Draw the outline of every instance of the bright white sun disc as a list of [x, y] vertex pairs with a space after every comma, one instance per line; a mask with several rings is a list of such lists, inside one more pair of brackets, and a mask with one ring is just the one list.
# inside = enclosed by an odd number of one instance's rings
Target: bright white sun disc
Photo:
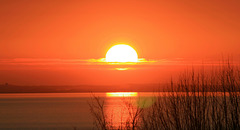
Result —
[[119, 44], [114, 46], [109, 49], [106, 55], [106, 62], [136, 62], [138, 61], [138, 57], [137, 53], [131, 46], [123, 44]]

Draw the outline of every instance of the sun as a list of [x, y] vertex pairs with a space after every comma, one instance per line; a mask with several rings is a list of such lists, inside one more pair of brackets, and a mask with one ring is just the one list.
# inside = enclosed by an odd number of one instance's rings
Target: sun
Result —
[[137, 53], [131, 46], [123, 44], [120, 44], [116, 45], [110, 48], [106, 54], [106, 62], [138, 62], [138, 55]]

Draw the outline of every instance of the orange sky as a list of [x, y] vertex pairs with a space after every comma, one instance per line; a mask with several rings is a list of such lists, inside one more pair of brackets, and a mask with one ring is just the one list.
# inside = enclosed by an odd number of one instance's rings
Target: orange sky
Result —
[[[14, 60], [19, 58], [28, 59], [41, 59], [53, 61], [53, 59], [79, 59], [83, 60], [104, 58], [107, 51], [111, 46], [119, 42], [128, 44], [135, 48], [141, 58], [157, 60], [166, 59], [199, 60], [206, 59], [215, 60], [224, 55], [231, 55], [236, 59], [240, 59], [240, 54], [239, 50], [240, 46], [240, 1], [216, 1], [186, 0], [182, 1], [176, 0], [171, 1], [149, 0], [123, 0], [119, 1], [111, 0], [107, 1], [101, 0], [81, 0], [77, 1], [61, 0], [10, 0], [6, 1], [0, 1], [0, 57], [1, 61], [0, 66], [0, 83], [4, 82], [8, 82], [16, 84], [88, 84], [90, 83], [101, 84], [101, 81], [109, 84], [108, 80], [99, 80], [104, 75], [108, 79], [116, 71], [110, 71], [109, 77], [107, 72], [97, 72], [100, 70], [92, 69], [87, 65], [69, 65], [65, 66], [58, 63], [53, 67], [46, 65], [34, 66], [16, 64], [12, 65], [2, 61], [7, 60]], [[145, 69], [139, 69], [135, 72], [123, 72], [134, 76], [136, 75], [148, 73], [148, 75], [131, 78], [123, 76], [131, 81], [125, 83], [141, 81], [143, 83], [159, 82], [160, 73], [164, 71], [169, 72], [165, 69], [152, 70], [148, 71], [151, 67], [145, 67]], [[112, 78], [110, 82], [120, 82], [121, 78]], [[150, 75], [155, 75], [150, 78], [145, 79]], [[121, 76], [121, 74], [116, 73], [115, 76]], [[100, 65], [94, 68], [101, 68]], [[48, 76], [54, 79], [47, 78]]]

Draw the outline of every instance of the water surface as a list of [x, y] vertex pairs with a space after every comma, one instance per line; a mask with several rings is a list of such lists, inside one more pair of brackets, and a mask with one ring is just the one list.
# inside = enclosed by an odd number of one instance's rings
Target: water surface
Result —
[[[92, 93], [23, 93], [19, 94], [0, 94], [0, 129], [75, 129], [73, 128], [82, 129], [93, 129], [93, 121], [92, 117], [90, 113], [88, 102], [92, 98]], [[139, 93], [127, 94], [123, 95], [119, 94], [110, 96], [106, 93], [96, 93], [93, 95], [101, 97], [106, 99], [106, 111], [111, 112], [117, 111], [118, 113], [123, 106], [120, 102], [122, 101], [123, 96], [128, 97], [129, 94], [130, 97], [149, 96], [153, 93]], [[116, 118], [115, 118], [118, 123], [117, 116]]]

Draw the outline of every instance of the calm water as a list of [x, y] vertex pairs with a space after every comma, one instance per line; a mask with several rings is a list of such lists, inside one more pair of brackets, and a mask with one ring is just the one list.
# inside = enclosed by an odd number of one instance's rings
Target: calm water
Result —
[[[90, 93], [35, 93], [33, 94], [0, 94], [0, 129], [68, 129], [73, 130], [74, 128], [81, 129], [93, 129], [93, 120], [89, 110], [88, 101], [90, 101], [92, 94]], [[121, 103], [122, 99], [122, 96], [129, 97], [150, 97], [153, 93], [129, 93], [125, 94], [119, 93], [114, 94], [108, 93], [95, 93], [96, 96], [102, 97], [106, 99], [107, 106], [106, 110], [116, 115], [116, 111], [117, 112], [121, 111], [122, 107]], [[118, 121], [119, 117], [114, 117], [116, 124]]]

